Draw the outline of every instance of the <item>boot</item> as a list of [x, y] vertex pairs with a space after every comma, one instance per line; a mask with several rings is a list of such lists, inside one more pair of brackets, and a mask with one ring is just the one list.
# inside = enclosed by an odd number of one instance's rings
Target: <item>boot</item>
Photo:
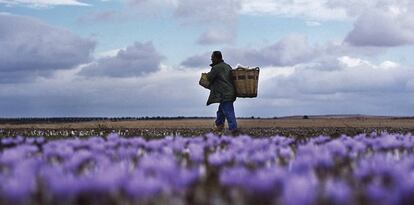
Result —
[[231, 136], [238, 136], [242, 134], [239, 129], [234, 129], [236, 130], [231, 130], [230, 133]]
[[213, 129], [213, 133], [220, 135], [223, 134], [224, 130], [224, 125], [214, 125]]

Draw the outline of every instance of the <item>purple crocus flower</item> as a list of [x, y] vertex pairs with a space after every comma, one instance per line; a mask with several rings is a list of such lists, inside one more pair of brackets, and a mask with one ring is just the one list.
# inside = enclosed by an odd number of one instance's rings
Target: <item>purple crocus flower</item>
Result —
[[137, 172], [131, 176], [127, 182], [125, 182], [124, 187], [125, 190], [128, 195], [136, 199], [146, 199], [160, 194], [167, 190], [169, 188], [167, 184], [159, 179], [155, 177], [149, 177], [145, 175], [145, 174], [141, 172]]
[[45, 142], [47, 140], [43, 137], [36, 137], [35, 139], [36, 143], [41, 144]]
[[81, 181], [77, 177], [72, 174], [68, 173], [64, 173], [63, 171], [56, 169], [48, 168], [44, 168], [40, 173], [40, 175], [46, 185], [47, 189], [47, 193], [51, 195], [52, 198], [63, 200], [67, 200], [72, 199], [78, 195], [82, 190], [82, 185]]
[[271, 142], [275, 144], [276, 145], [283, 147], [289, 146], [291, 144], [296, 140], [293, 139], [288, 137], [280, 136], [274, 136], [270, 138]]
[[119, 141], [120, 137], [118, 133], [112, 133], [108, 134], [106, 138], [107, 138], [108, 141]]
[[23, 136], [17, 135], [19, 136], [16, 136], [13, 140], [15, 144], [22, 144], [23, 143], [25, 138]]
[[169, 155], [162, 155], [157, 153], [154, 153], [146, 155], [139, 160], [139, 164], [138, 168], [143, 171], [147, 173], [155, 174], [159, 173], [164, 174], [170, 174], [176, 169], [177, 165], [177, 163], [174, 157]]
[[1, 144], [4, 145], [12, 145], [14, 142], [13, 138], [9, 137], [6, 137], [1, 139]]
[[292, 159], [294, 156], [294, 154], [291, 148], [289, 147], [282, 147], [279, 151], [279, 156], [285, 159]]
[[147, 142], [146, 143], [146, 148], [147, 148], [151, 151], [158, 151], [163, 147], [166, 145], [165, 141], [161, 139], [153, 139], [155, 140], [151, 140]]
[[353, 194], [351, 189], [345, 182], [337, 180], [333, 180], [331, 179], [326, 182], [325, 187], [325, 196], [328, 200], [328, 203], [334, 205], [344, 205], [353, 204], [352, 194]]
[[[0, 167], [0, 198], [8, 203], [22, 203], [26, 200], [30, 200], [33, 193], [42, 193], [44, 198], [64, 203], [73, 204], [78, 196], [92, 197], [96, 193], [104, 194], [125, 193], [128, 201], [129, 197], [138, 202], [142, 199], [150, 201], [161, 194], [167, 198], [177, 193], [179, 198], [193, 185], [204, 181], [199, 178], [207, 175], [212, 171], [218, 173], [219, 187], [223, 186], [231, 194], [237, 192], [241, 203], [258, 199], [271, 203], [292, 204], [312, 204], [321, 202], [332, 204], [347, 204], [358, 203], [361, 199], [374, 204], [410, 204], [413, 200], [413, 186], [414, 156], [412, 150], [414, 143], [413, 135], [381, 133], [368, 136], [362, 135], [351, 137], [344, 135], [337, 139], [321, 136], [302, 141], [280, 136], [265, 138], [254, 138], [247, 136], [234, 137], [209, 135], [185, 138], [180, 136], [168, 136], [164, 138], [147, 141], [141, 137], [123, 138], [116, 134], [109, 135], [105, 138], [97, 136], [85, 139], [71, 138], [37, 143], [34, 138], [1, 138]], [[288, 164], [288, 168], [279, 164], [280, 160]], [[204, 187], [196, 185], [197, 189]]]
[[388, 149], [392, 149], [401, 147], [403, 142], [402, 140], [398, 139], [396, 135], [383, 135], [379, 138], [376, 139], [379, 141], [379, 147], [377, 148]]
[[209, 164], [213, 165], [218, 166], [225, 164], [229, 162], [233, 159], [233, 155], [232, 155], [231, 151], [226, 151], [218, 152], [218, 151], [213, 153], [208, 156], [208, 160]]
[[277, 192], [281, 192], [283, 188], [284, 182], [287, 176], [287, 170], [277, 167], [272, 167], [270, 168], [260, 169], [253, 173], [250, 177], [245, 179], [246, 180], [245, 187], [250, 193], [257, 197], [270, 197], [270, 198], [274, 197]]
[[25, 141], [26, 144], [32, 144], [36, 142], [36, 138], [32, 137], [27, 137]]
[[252, 176], [251, 175], [250, 171], [249, 171], [244, 167], [235, 167], [231, 168], [226, 168], [221, 171], [219, 178], [220, 184], [224, 185], [225, 186], [243, 186], [245, 183], [246, 179], [247, 179]]
[[399, 200], [397, 194], [392, 190], [388, 189], [381, 185], [374, 183], [372, 183], [367, 186], [365, 193], [368, 200], [370, 204], [386, 205], [391, 204], [397, 204]]
[[129, 138], [128, 141], [133, 147], [140, 147], [145, 146], [146, 142], [146, 140], [144, 138], [140, 137], [131, 137], [133, 138]]
[[73, 147], [70, 146], [63, 143], [48, 143], [43, 146], [43, 156], [44, 156], [48, 159], [50, 159], [56, 157], [59, 159], [64, 160], [66, 160], [72, 157], [75, 152]]
[[292, 173], [301, 174], [305, 174], [311, 172], [313, 172], [315, 162], [313, 156], [311, 155], [301, 155], [296, 158], [296, 159], [291, 161], [289, 167], [289, 168]]
[[170, 143], [170, 147], [174, 152], [178, 154], [182, 153], [185, 148], [187, 141], [187, 140], [182, 137], [176, 137], [175, 140], [174, 140]]
[[336, 156], [341, 157], [343, 157], [347, 155], [347, 149], [344, 143], [342, 143], [340, 139], [335, 139], [323, 145], [329, 150], [329, 152]]
[[204, 159], [204, 145], [200, 143], [190, 143], [188, 147], [189, 151], [190, 159], [195, 162], [202, 162]]
[[92, 161], [94, 156], [93, 153], [87, 150], [80, 150], [76, 152], [74, 152], [74, 154], [66, 163], [65, 161], [64, 167], [69, 170], [76, 172], [78, 172], [86, 171], [82, 169], [84, 165], [86, 165], [90, 159]]
[[36, 185], [34, 176], [29, 174], [30, 175], [22, 175], [3, 178], [1, 184], [0, 198], [6, 199], [8, 203], [27, 204], [30, 199], [31, 195], [35, 190]]
[[89, 192], [106, 194], [113, 193], [118, 190], [119, 190], [122, 185], [128, 180], [129, 175], [126, 169], [126, 167], [120, 166], [116, 164], [112, 164], [112, 166], [108, 166], [97, 170], [97, 171], [90, 174], [81, 178], [82, 186], [83, 191]]
[[289, 176], [285, 181], [282, 198], [282, 204], [291, 205], [310, 205], [315, 203], [317, 188], [316, 178], [312, 175], [298, 175], [294, 174]]
[[6, 149], [0, 156], [0, 163], [8, 164], [12, 164], [17, 163], [21, 160], [23, 160], [33, 155], [39, 151], [39, 150], [37, 146], [29, 145], [22, 144], [24, 145], [19, 145], [15, 147], [10, 149]]
[[127, 147], [120, 147], [119, 149], [118, 147], [117, 154], [117, 158], [121, 159], [122, 160], [128, 160], [136, 156], [137, 156], [137, 148]]
[[92, 136], [94, 137], [90, 137], [85, 141], [84, 142], [78, 141], [83, 145], [89, 144], [104, 143], [105, 141], [102, 137], [98, 136]]
[[322, 135], [315, 137], [310, 139], [308, 143], [321, 144], [325, 143], [331, 140], [331, 137]]
[[180, 190], [185, 190], [189, 186], [197, 181], [199, 178], [200, 177], [199, 172], [197, 169], [176, 169], [175, 171], [174, 169], [174, 174], [170, 175], [171, 177], [167, 179], [175, 189]]

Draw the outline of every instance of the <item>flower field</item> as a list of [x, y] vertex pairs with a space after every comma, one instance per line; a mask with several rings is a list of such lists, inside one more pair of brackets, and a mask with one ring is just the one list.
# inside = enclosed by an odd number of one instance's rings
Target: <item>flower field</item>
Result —
[[0, 204], [221, 204], [389, 204], [414, 204], [414, 134], [375, 133], [352, 136], [343, 135], [335, 138], [321, 135], [316, 137], [296, 138], [280, 136], [264, 137], [252, 137], [245, 135], [234, 137], [209, 134], [191, 137], [169, 136], [157, 139], [148, 139], [141, 137], [121, 137], [117, 134], [82, 138], [71, 138], [51, 140], [40, 137], [2, 137], [0, 143]]

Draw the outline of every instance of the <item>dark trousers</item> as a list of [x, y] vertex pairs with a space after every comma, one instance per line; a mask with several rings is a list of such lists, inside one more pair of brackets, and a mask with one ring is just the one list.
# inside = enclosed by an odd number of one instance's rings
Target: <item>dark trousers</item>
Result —
[[228, 101], [226, 102], [222, 102], [220, 103], [218, 108], [217, 115], [215, 122], [216, 126], [220, 126], [224, 125], [226, 118], [228, 122], [229, 131], [230, 130], [232, 131], [237, 129], [237, 123], [234, 110], [233, 102], [232, 101]]

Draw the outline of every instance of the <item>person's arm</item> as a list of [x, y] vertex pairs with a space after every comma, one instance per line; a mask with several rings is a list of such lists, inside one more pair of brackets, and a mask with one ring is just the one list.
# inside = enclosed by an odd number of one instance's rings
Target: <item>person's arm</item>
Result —
[[209, 79], [210, 84], [214, 81], [218, 74], [217, 68], [216, 67], [212, 67], [211, 71], [207, 73], [208, 81]]

